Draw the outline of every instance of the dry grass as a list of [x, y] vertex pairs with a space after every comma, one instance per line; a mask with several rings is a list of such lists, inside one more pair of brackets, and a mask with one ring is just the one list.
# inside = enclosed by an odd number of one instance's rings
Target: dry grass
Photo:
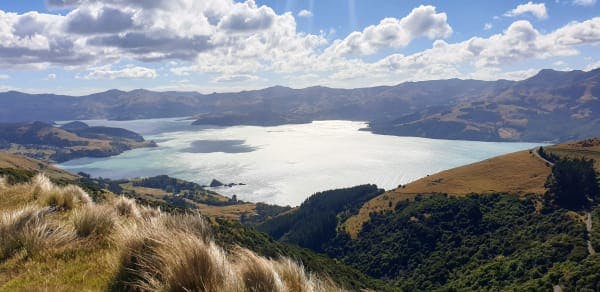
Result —
[[106, 206], [88, 206], [74, 211], [72, 220], [77, 236], [81, 237], [96, 236], [106, 236], [115, 229], [117, 219], [114, 209]]
[[25, 251], [27, 255], [34, 255], [52, 247], [55, 247], [70, 242], [74, 237], [73, 231], [65, 226], [48, 219], [50, 212], [50, 208], [41, 208], [33, 206], [29, 206], [19, 209], [2, 213], [0, 219], [0, 259], [5, 259], [20, 250]]
[[249, 250], [242, 249], [237, 253], [238, 261], [236, 262], [237, 272], [242, 281], [245, 291], [251, 291], [255, 292], [264, 291], [283, 291], [283, 284], [281, 280], [273, 267], [273, 263], [266, 259], [258, 256]]
[[387, 192], [369, 201], [363, 205], [358, 214], [348, 219], [345, 223], [344, 228], [352, 237], [356, 237], [364, 222], [369, 220], [370, 213], [388, 210], [392, 210], [399, 201], [411, 200], [418, 195], [443, 194], [461, 196], [473, 193], [484, 194], [499, 193], [522, 194], [545, 194], [544, 184], [552, 169], [547, 165], [527, 151], [518, 152], [496, 157], [472, 164], [448, 170], [419, 179], [404, 186]]
[[141, 216], [139, 209], [134, 199], [128, 198], [122, 196], [116, 201], [114, 206], [116, 210], [118, 215], [128, 217], [136, 218], [140, 218]]
[[0, 190], [3, 189], [7, 188], [8, 184], [7, 186], [7, 182], [5, 178], [1, 176], [0, 177]]
[[570, 157], [577, 158], [582, 157], [588, 159], [595, 159], [595, 166], [596, 170], [600, 172], [600, 138], [592, 138], [586, 140], [574, 142], [569, 142], [552, 146], [547, 147], [544, 149], [553, 154], [557, 155], [561, 157]]
[[163, 291], [309, 291], [340, 291], [341, 289], [332, 282], [306, 273], [304, 268], [288, 259], [276, 261], [259, 256], [246, 249], [236, 248], [235, 252], [228, 254], [211, 239], [210, 230], [204, 219], [198, 214], [164, 215], [153, 220], [138, 220], [135, 224], [123, 225], [120, 232], [116, 233], [115, 240], [117, 246], [121, 246], [121, 252], [113, 289], [118, 290]]
[[196, 203], [197, 208], [201, 213], [211, 217], [215, 217], [228, 219], [239, 220], [242, 214], [250, 215], [254, 215], [256, 212], [256, 205], [251, 203], [240, 204], [221, 206], [213, 206], [205, 204]]
[[[0, 208], [0, 280], [10, 284], [2, 288], [10, 287], [22, 290], [47, 290], [50, 286], [60, 290], [74, 289], [83, 283], [92, 281], [89, 287], [102, 287], [106, 289], [136, 291], [334, 291], [340, 290], [333, 282], [321, 279], [305, 271], [303, 267], [288, 259], [273, 260], [262, 257], [248, 250], [237, 247], [229, 253], [215, 243], [208, 223], [199, 213], [176, 215], [166, 214], [157, 209], [137, 205], [134, 200], [123, 197], [108, 201], [104, 204], [94, 204], [80, 188], [72, 186], [62, 187], [55, 186], [44, 176], [36, 176], [31, 183], [4, 187], [11, 192], [29, 190], [26, 196], [30, 201], [29, 205], [16, 209]], [[52, 284], [38, 280], [45, 268], [53, 277]], [[95, 260], [101, 266], [102, 275], [94, 275]], [[25, 270], [18, 268], [20, 259], [24, 259]], [[44, 257], [27, 257], [43, 252]], [[4, 274], [5, 269], [12, 269], [15, 273]], [[17, 253], [26, 257], [15, 257]]]
[[54, 179], [63, 179], [72, 180], [78, 177], [68, 172], [55, 167], [42, 161], [8, 153], [4, 151], [0, 151], [0, 168], [9, 168], [25, 170], [36, 172], [44, 172], [48, 176]]

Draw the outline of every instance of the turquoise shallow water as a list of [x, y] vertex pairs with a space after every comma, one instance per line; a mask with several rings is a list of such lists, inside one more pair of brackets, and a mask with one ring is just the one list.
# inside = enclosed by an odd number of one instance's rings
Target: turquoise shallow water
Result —
[[128, 121], [106, 121], [100, 120], [84, 121], [91, 125], [103, 125], [127, 128], [143, 135], [147, 139], [156, 141], [160, 147], [128, 151], [120, 155], [107, 158], [85, 158], [69, 161], [58, 166], [73, 172], [81, 171], [106, 178], [129, 178], [165, 174], [206, 185], [214, 178], [226, 183], [242, 183], [246, 185], [216, 189], [227, 196], [235, 194], [241, 199], [255, 202], [259, 201], [284, 205], [297, 205], [310, 195], [319, 191], [373, 182], [383, 188], [389, 189], [435, 172], [471, 163], [502, 154], [535, 147], [540, 143], [507, 143], [445, 140], [377, 135], [359, 129], [364, 128], [366, 123], [347, 121], [319, 121], [308, 124], [269, 127], [241, 126], [218, 128], [191, 126], [191, 121], [179, 119], [152, 119]]

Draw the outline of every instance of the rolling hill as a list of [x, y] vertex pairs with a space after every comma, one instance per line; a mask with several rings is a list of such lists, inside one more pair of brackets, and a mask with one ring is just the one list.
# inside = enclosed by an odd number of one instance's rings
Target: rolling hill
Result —
[[0, 124], [0, 150], [4, 150], [14, 154], [22, 155], [46, 161], [59, 162], [82, 157], [105, 157], [119, 154], [127, 150], [144, 147], [153, 147], [157, 145], [152, 141], [145, 141], [143, 137], [133, 132], [124, 129], [104, 127], [90, 127], [80, 122], [67, 124], [63, 128], [40, 122], [30, 123], [6, 123]]
[[412, 200], [417, 196], [437, 194], [447, 194], [451, 196], [465, 196], [469, 194], [487, 194], [502, 193], [523, 195], [528, 194], [535, 194], [540, 195], [546, 192], [544, 184], [551, 170], [547, 165], [528, 151], [522, 151], [496, 157], [479, 162], [440, 172], [417, 180], [378, 196], [365, 203], [356, 214], [347, 220], [344, 227], [351, 236], [355, 237], [361, 229], [363, 223], [369, 219], [370, 214], [388, 210], [393, 210], [400, 201]]
[[[198, 185], [164, 176], [142, 180], [118, 182], [92, 179], [84, 175], [73, 175], [55, 169], [41, 161], [0, 152], [0, 290], [117, 290], [190, 290], [206, 289], [210, 282], [210, 291], [317, 291], [330, 291], [372, 289], [383, 291], [393, 290], [389, 286], [327, 257], [293, 245], [278, 242], [252, 228], [243, 226], [227, 216], [218, 216], [175, 204], [169, 200], [160, 202], [155, 200], [169, 196], [203, 190]], [[202, 193], [203, 199], [215, 208], [233, 206], [221, 204], [231, 201], [215, 193]], [[124, 185], [121, 196], [110, 191], [120, 184]], [[142, 193], [130, 193], [137, 189]], [[40, 173], [49, 174], [50, 179]]]
[[0, 122], [45, 121], [103, 118], [108, 119], [127, 119], [196, 116], [194, 124], [239, 125], [275, 125], [289, 123], [305, 123], [315, 120], [340, 119], [370, 122], [368, 130], [381, 134], [438, 138], [495, 141], [547, 141], [560, 142], [600, 135], [600, 121], [597, 114], [600, 110], [600, 68], [589, 72], [579, 71], [563, 72], [543, 69], [537, 75], [523, 81], [486, 81], [454, 79], [403, 83], [399, 85], [352, 89], [339, 89], [316, 86], [302, 89], [295, 89], [279, 86], [258, 90], [229, 93], [202, 94], [195, 92], [155, 92], [141, 89], [127, 92], [114, 90], [83, 96], [70, 96], [46, 94], [29, 94], [13, 91], [0, 93]]
[[[325, 192], [313, 195], [299, 207], [265, 221], [257, 228], [284, 242], [292, 242], [324, 253], [375, 278], [382, 279], [402, 291], [550, 290], [555, 289], [596, 291], [600, 286], [600, 277], [596, 271], [600, 266], [600, 257], [594, 252], [598, 245], [599, 219], [593, 216], [600, 216], [598, 177], [591, 162], [571, 159], [582, 155], [588, 159], [597, 155], [598, 138], [545, 147], [542, 156], [537, 155], [539, 149], [508, 154], [428, 176], [389, 192], [364, 196], [364, 186]], [[329, 206], [342, 193], [347, 207], [340, 210]], [[560, 188], [567, 191], [561, 193], [561, 201], [556, 200]], [[543, 156], [558, 155], [547, 162]]]

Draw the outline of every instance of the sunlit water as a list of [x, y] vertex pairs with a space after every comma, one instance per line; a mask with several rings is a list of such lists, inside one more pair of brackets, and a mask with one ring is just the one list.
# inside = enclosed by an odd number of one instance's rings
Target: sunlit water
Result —
[[376, 184], [382, 188], [389, 189], [427, 175], [502, 154], [532, 148], [539, 144], [527, 143], [506, 143], [442, 140], [378, 135], [358, 130], [365, 127], [366, 123], [346, 121], [320, 121], [306, 124], [269, 127], [241, 126], [218, 128], [191, 126], [189, 120], [173, 119], [153, 119], [129, 121], [106, 121], [100, 120], [84, 121], [91, 125], [104, 125], [126, 128], [140, 133], [148, 140], [155, 140], [160, 147], [131, 150], [117, 156], [106, 158], [81, 158], [64, 163], [58, 166], [73, 172], [83, 171], [96, 177], [115, 178], [127, 178], [151, 176], [163, 174], [207, 185], [213, 178], [225, 183], [241, 183], [246, 184], [229, 188], [217, 188], [218, 192], [248, 201], [273, 203], [283, 205], [297, 205], [310, 195], [319, 191], [368, 183]]

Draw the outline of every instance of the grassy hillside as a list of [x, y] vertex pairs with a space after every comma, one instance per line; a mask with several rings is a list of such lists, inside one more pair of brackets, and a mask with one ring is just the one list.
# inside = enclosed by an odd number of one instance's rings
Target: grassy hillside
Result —
[[415, 181], [371, 199], [361, 207], [358, 213], [347, 220], [344, 227], [352, 236], [356, 236], [362, 227], [362, 223], [369, 220], [370, 213], [393, 210], [398, 202], [413, 198], [418, 195], [441, 194], [447, 194], [451, 196], [464, 196], [472, 193], [485, 194], [499, 193], [520, 194], [541, 194], [545, 192], [544, 184], [550, 172], [550, 167], [527, 151], [523, 151], [496, 157], [468, 165], [440, 172]]
[[[0, 180], [0, 290], [117, 290], [145, 288], [156, 290], [198, 289], [199, 285], [214, 285], [209, 291], [336, 291], [343, 287], [353, 290], [362, 289], [390, 290], [383, 282], [369, 278], [356, 270], [327, 257], [296, 246], [275, 241], [265, 234], [231, 220], [203, 212], [197, 213], [186, 207], [173, 206], [169, 200], [160, 201], [137, 194], [134, 199], [117, 196], [108, 190], [119, 186], [114, 181], [89, 179], [84, 175], [53, 178], [60, 186], [39, 175], [29, 180], [35, 173], [35, 169], [28, 171], [17, 168], [5, 168], [9, 170]], [[19, 167], [42, 162], [7, 154], [8, 159], [0, 160], [1, 165]], [[159, 197], [174, 195], [159, 188], [140, 187]], [[197, 185], [177, 180], [177, 185], [196, 189]], [[246, 204], [239, 205], [209, 206], [213, 208], [243, 208]], [[274, 212], [271, 207], [260, 205], [256, 209], [270, 209], [264, 213]], [[67, 182], [78, 183], [94, 195], [89, 195], [85, 190]], [[18, 178], [19, 183], [15, 184], [7, 182]], [[214, 199], [222, 198], [216, 193]]]
[[321, 252], [323, 251], [323, 244], [335, 237], [337, 230], [337, 226], [347, 218], [356, 213], [362, 204], [368, 200], [382, 193], [383, 189], [378, 189], [376, 185], [362, 185], [349, 188], [333, 190], [317, 193], [311, 196], [302, 203], [299, 207], [272, 218], [257, 226], [259, 230], [263, 231], [277, 239], [286, 242], [292, 243]]
[[357, 238], [353, 239], [341, 232], [336, 239], [328, 243], [328, 254], [374, 277], [388, 279], [398, 287], [407, 291], [495, 291], [499, 290], [520, 291], [548, 291], [558, 284], [566, 291], [597, 291], [600, 287], [600, 276], [595, 269], [600, 265], [600, 256], [589, 255], [587, 249], [585, 227], [580, 214], [561, 208], [545, 208], [539, 212], [539, 196], [532, 195], [519, 197], [504, 194], [455, 197], [436, 195], [409, 202], [401, 202], [392, 210], [371, 214], [370, 220], [365, 223]]
[[40, 122], [31, 123], [0, 124], [0, 149], [11, 153], [30, 157], [49, 162], [59, 162], [82, 157], [104, 157], [119, 154], [127, 150], [144, 147], [156, 147], [155, 143], [151, 141], [145, 141], [140, 135], [123, 129], [103, 127], [88, 127], [83, 123], [84, 127], [73, 129], [68, 127], [64, 129]]
[[[361, 194], [360, 189], [334, 190], [312, 197], [297, 209], [268, 220], [259, 227], [282, 241], [296, 242], [315, 250], [322, 251], [370, 276], [385, 280], [396, 288], [407, 291], [441, 291], [552, 290], [557, 284], [566, 291], [597, 291], [600, 287], [600, 277], [595, 269], [600, 266], [600, 257], [588, 246], [597, 247], [600, 213], [598, 179], [591, 162], [578, 159], [558, 159], [552, 167], [531, 153], [524, 151], [495, 158], [428, 177], [391, 193], [382, 194], [367, 202], [363, 207], [379, 199], [380, 207], [369, 214], [355, 234], [348, 234], [345, 229], [360, 205], [350, 204], [341, 211], [331, 209], [327, 203], [343, 197], [342, 202], [361, 202], [352, 198], [369, 199]], [[586, 221], [590, 213], [592, 219], [591, 230], [586, 232]], [[502, 194], [497, 190], [509, 190]]]
[[54, 167], [44, 162], [37, 160], [18, 155], [11, 154], [0, 150], [0, 175], [5, 174], [5, 175], [11, 172], [19, 171], [31, 174], [38, 172], [44, 172], [48, 176], [54, 179], [61, 180], [59, 179], [72, 180], [77, 179], [77, 176], [63, 170]]
[[544, 148], [550, 153], [556, 155], [560, 157], [584, 157], [588, 159], [595, 159], [595, 168], [600, 172], [600, 138], [592, 138], [581, 141], [569, 142], [551, 146]]

